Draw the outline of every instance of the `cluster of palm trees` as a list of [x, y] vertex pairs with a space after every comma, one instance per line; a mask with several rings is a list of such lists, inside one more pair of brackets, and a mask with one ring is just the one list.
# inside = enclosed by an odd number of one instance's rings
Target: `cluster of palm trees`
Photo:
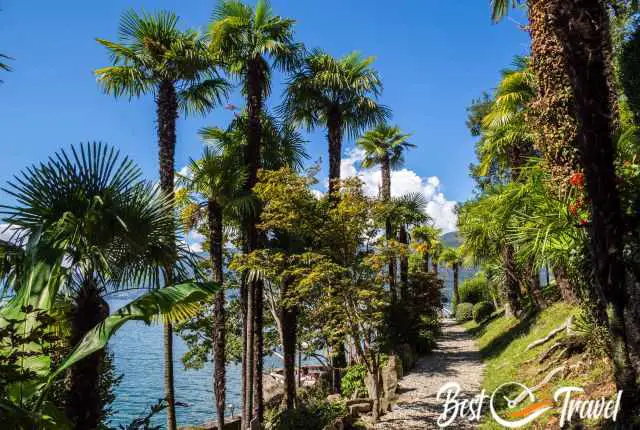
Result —
[[[148, 15], [129, 11], [122, 16], [119, 41], [97, 40], [109, 50], [114, 64], [96, 71], [98, 81], [106, 93], [119, 97], [136, 97], [152, 93], [156, 99], [160, 181], [161, 189], [170, 201], [178, 202], [188, 228], [206, 221], [212, 281], [224, 282], [224, 227], [233, 226], [239, 234], [242, 252], [250, 253], [264, 246], [265, 239], [256, 227], [260, 217], [260, 203], [251, 195], [261, 169], [300, 168], [305, 158], [304, 143], [295, 127], [300, 124], [310, 129], [326, 128], [329, 153], [329, 196], [337, 196], [340, 182], [340, 162], [344, 137], [353, 138], [372, 127], [358, 142], [368, 152], [364, 166], [381, 165], [383, 172], [382, 199], [390, 200], [390, 170], [401, 163], [403, 150], [412, 147], [398, 128], [385, 125], [391, 111], [377, 101], [382, 89], [382, 81], [372, 66], [373, 58], [364, 58], [355, 52], [338, 59], [320, 50], [307, 51], [294, 37], [295, 21], [275, 15], [266, 1], [259, 0], [253, 8], [236, 0], [225, 0], [218, 3], [206, 34], [179, 30], [177, 16], [169, 11]], [[262, 389], [264, 287], [262, 280], [244, 280], [241, 284], [243, 323], [242, 419], [246, 426], [253, 418], [262, 423], [264, 411]], [[189, 174], [177, 179], [182, 194], [174, 200], [174, 157], [176, 146], [175, 124], [179, 114], [203, 114], [220, 105], [232, 89], [231, 81], [239, 84], [246, 105], [227, 128], [207, 127], [200, 132], [207, 145], [202, 157], [189, 163]], [[225, 295], [221, 290], [215, 298], [214, 356], [216, 405], [219, 429], [223, 426], [225, 403], [224, 351]], [[400, 239], [408, 244], [408, 228], [426, 221], [423, 197], [406, 196], [397, 204]], [[172, 326], [165, 326], [165, 393], [168, 403], [168, 429], [176, 429], [171, 340]], [[285, 92], [275, 119], [265, 108], [265, 101], [271, 94], [272, 74], [276, 69], [288, 75]], [[341, 345], [334, 345], [334, 367], [344, 367], [344, 352]], [[389, 282], [395, 294], [394, 264], [389, 263]], [[405, 257], [400, 264], [405, 286], [408, 261]], [[386, 231], [388, 240], [394, 234], [390, 214]]]
[[[640, 403], [637, 396], [640, 371], [637, 338], [637, 264], [633, 257], [637, 244], [635, 214], [629, 211], [637, 202], [635, 174], [631, 172], [636, 164], [638, 125], [626, 102], [636, 97], [632, 86], [618, 88], [622, 77], [637, 73], [637, 64], [620, 61], [624, 46], [635, 26], [629, 24], [638, 12], [636, 2], [592, 0], [578, 1], [526, 1], [532, 43], [530, 58], [516, 58], [513, 69], [505, 70], [493, 96], [479, 100], [470, 109], [469, 126], [480, 138], [477, 145], [478, 164], [471, 169], [478, 186], [477, 197], [460, 208], [459, 228], [464, 240], [463, 249], [479, 264], [484, 264], [502, 286], [502, 297], [507, 313], [518, 316], [545, 307], [550, 298], [541, 291], [539, 272], [544, 266], [553, 272], [560, 297], [567, 302], [584, 304], [597, 322], [609, 331], [609, 343], [617, 387], [625, 393], [622, 403], [625, 426], [629, 426]], [[493, 0], [493, 19], [499, 20], [513, 7], [525, 2], [516, 0]], [[616, 45], [612, 44], [612, 34], [616, 34]]]

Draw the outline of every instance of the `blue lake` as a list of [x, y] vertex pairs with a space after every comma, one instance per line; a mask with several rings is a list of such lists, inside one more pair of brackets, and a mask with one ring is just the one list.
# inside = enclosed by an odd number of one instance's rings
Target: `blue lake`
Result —
[[[117, 374], [124, 374], [121, 384], [116, 388], [116, 399], [112, 405], [115, 412], [110, 423], [110, 427], [116, 427], [120, 424], [128, 424], [132, 419], [146, 414], [149, 410], [149, 406], [164, 396], [163, 381], [163, 352], [162, 327], [157, 325], [147, 326], [141, 322], [132, 322], [126, 324], [111, 340], [109, 344], [110, 350], [114, 353]], [[190, 405], [177, 408], [178, 425], [191, 425], [200, 424], [215, 418], [212, 384], [212, 367], [210, 363], [201, 370], [185, 370], [181, 360], [183, 354], [187, 349], [181, 338], [174, 336], [174, 360], [176, 400]], [[240, 365], [229, 365], [227, 369], [227, 405], [233, 405], [235, 414], [239, 414], [241, 379]], [[113, 311], [131, 301], [131, 297], [122, 298], [111, 297], [108, 301]], [[270, 367], [281, 366], [276, 360], [268, 357], [265, 361], [265, 366]], [[159, 414], [154, 422], [158, 424], [164, 423], [166, 419], [165, 414]], [[228, 410], [227, 415], [232, 411]]]

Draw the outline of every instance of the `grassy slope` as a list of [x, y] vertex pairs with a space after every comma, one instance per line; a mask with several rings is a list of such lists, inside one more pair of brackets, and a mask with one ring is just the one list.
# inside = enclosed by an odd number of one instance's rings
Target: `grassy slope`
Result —
[[[480, 325], [470, 321], [464, 326], [475, 336], [485, 364], [483, 387], [490, 395], [496, 387], [506, 382], [520, 382], [530, 387], [537, 385], [546, 375], [549, 370], [563, 364], [569, 365], [570, 370], [553, 378], [546, 386], [536, 393], [537, 400], [551, 399], [553, 391], [561, 386], [579, 386], [585, 388], [587, 397], [592, 398], [603, 396], [611, 396], [616, 392], [612, 381], [611, 364], [605, 359], [584, 354], [572, 356], [568, 361], [560, 361], [546, 369], [557, 355], [542, 363], [538, 364], [538, 357], [552, 346], [564, 333], [542, 345], [525, 352], [527, 345], [536, 340], [544, 337], [552, 330], [567, 320], [568, 316], [579, 314], [579, 309], [563, 304], [555, 304], [535, 317], [522, 321], [515, 318], [506, 318], [502, 316], [496, 316], [491, 320]], [[540, 418], [527, 428], [543, 429], [547, 426], [558, 429], [556, 413], [550, 412], [545, 416]], [[485, 419], [482, 429], [495, 429], [502, 428], [490, 419]], [[487, 407], [484, 414], [485, 418], [490, 415]]]

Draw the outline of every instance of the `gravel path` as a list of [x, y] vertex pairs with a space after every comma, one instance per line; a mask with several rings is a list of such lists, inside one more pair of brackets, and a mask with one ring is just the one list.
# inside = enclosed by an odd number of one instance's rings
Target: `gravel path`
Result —
[[[383, 416], [374, 429], [395, 430], [410, 430], [437, 429], [437, 418], [442, 412], [442, 403], [436, 400], [436, 395], [440, 387], [447, 382], [458, 382], [462, 388], [461, 397], [468, 397], [479, 392], [482, 379], [482, 365], [479, 352], [473, 340], [464, 330], [461, 326], [450, 320], [444, 320], [443, 325], [443, 334], [438, 343], [438, 347], [430, 354], [419, 359], [414, 369], [401, 380], [399, 386], [399, 398], [392, 411]], [[472, 428], [464, 419], [452, 424], [450, 428], [465, 429]]]

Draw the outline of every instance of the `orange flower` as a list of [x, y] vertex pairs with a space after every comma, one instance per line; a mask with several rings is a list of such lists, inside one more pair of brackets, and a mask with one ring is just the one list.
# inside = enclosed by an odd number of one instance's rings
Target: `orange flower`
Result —
[[579, 187], [583, 187], [585, 182], [584, 174], [581, 172], [576, 172], [570, 177], [569, 181], [572, 186]]

